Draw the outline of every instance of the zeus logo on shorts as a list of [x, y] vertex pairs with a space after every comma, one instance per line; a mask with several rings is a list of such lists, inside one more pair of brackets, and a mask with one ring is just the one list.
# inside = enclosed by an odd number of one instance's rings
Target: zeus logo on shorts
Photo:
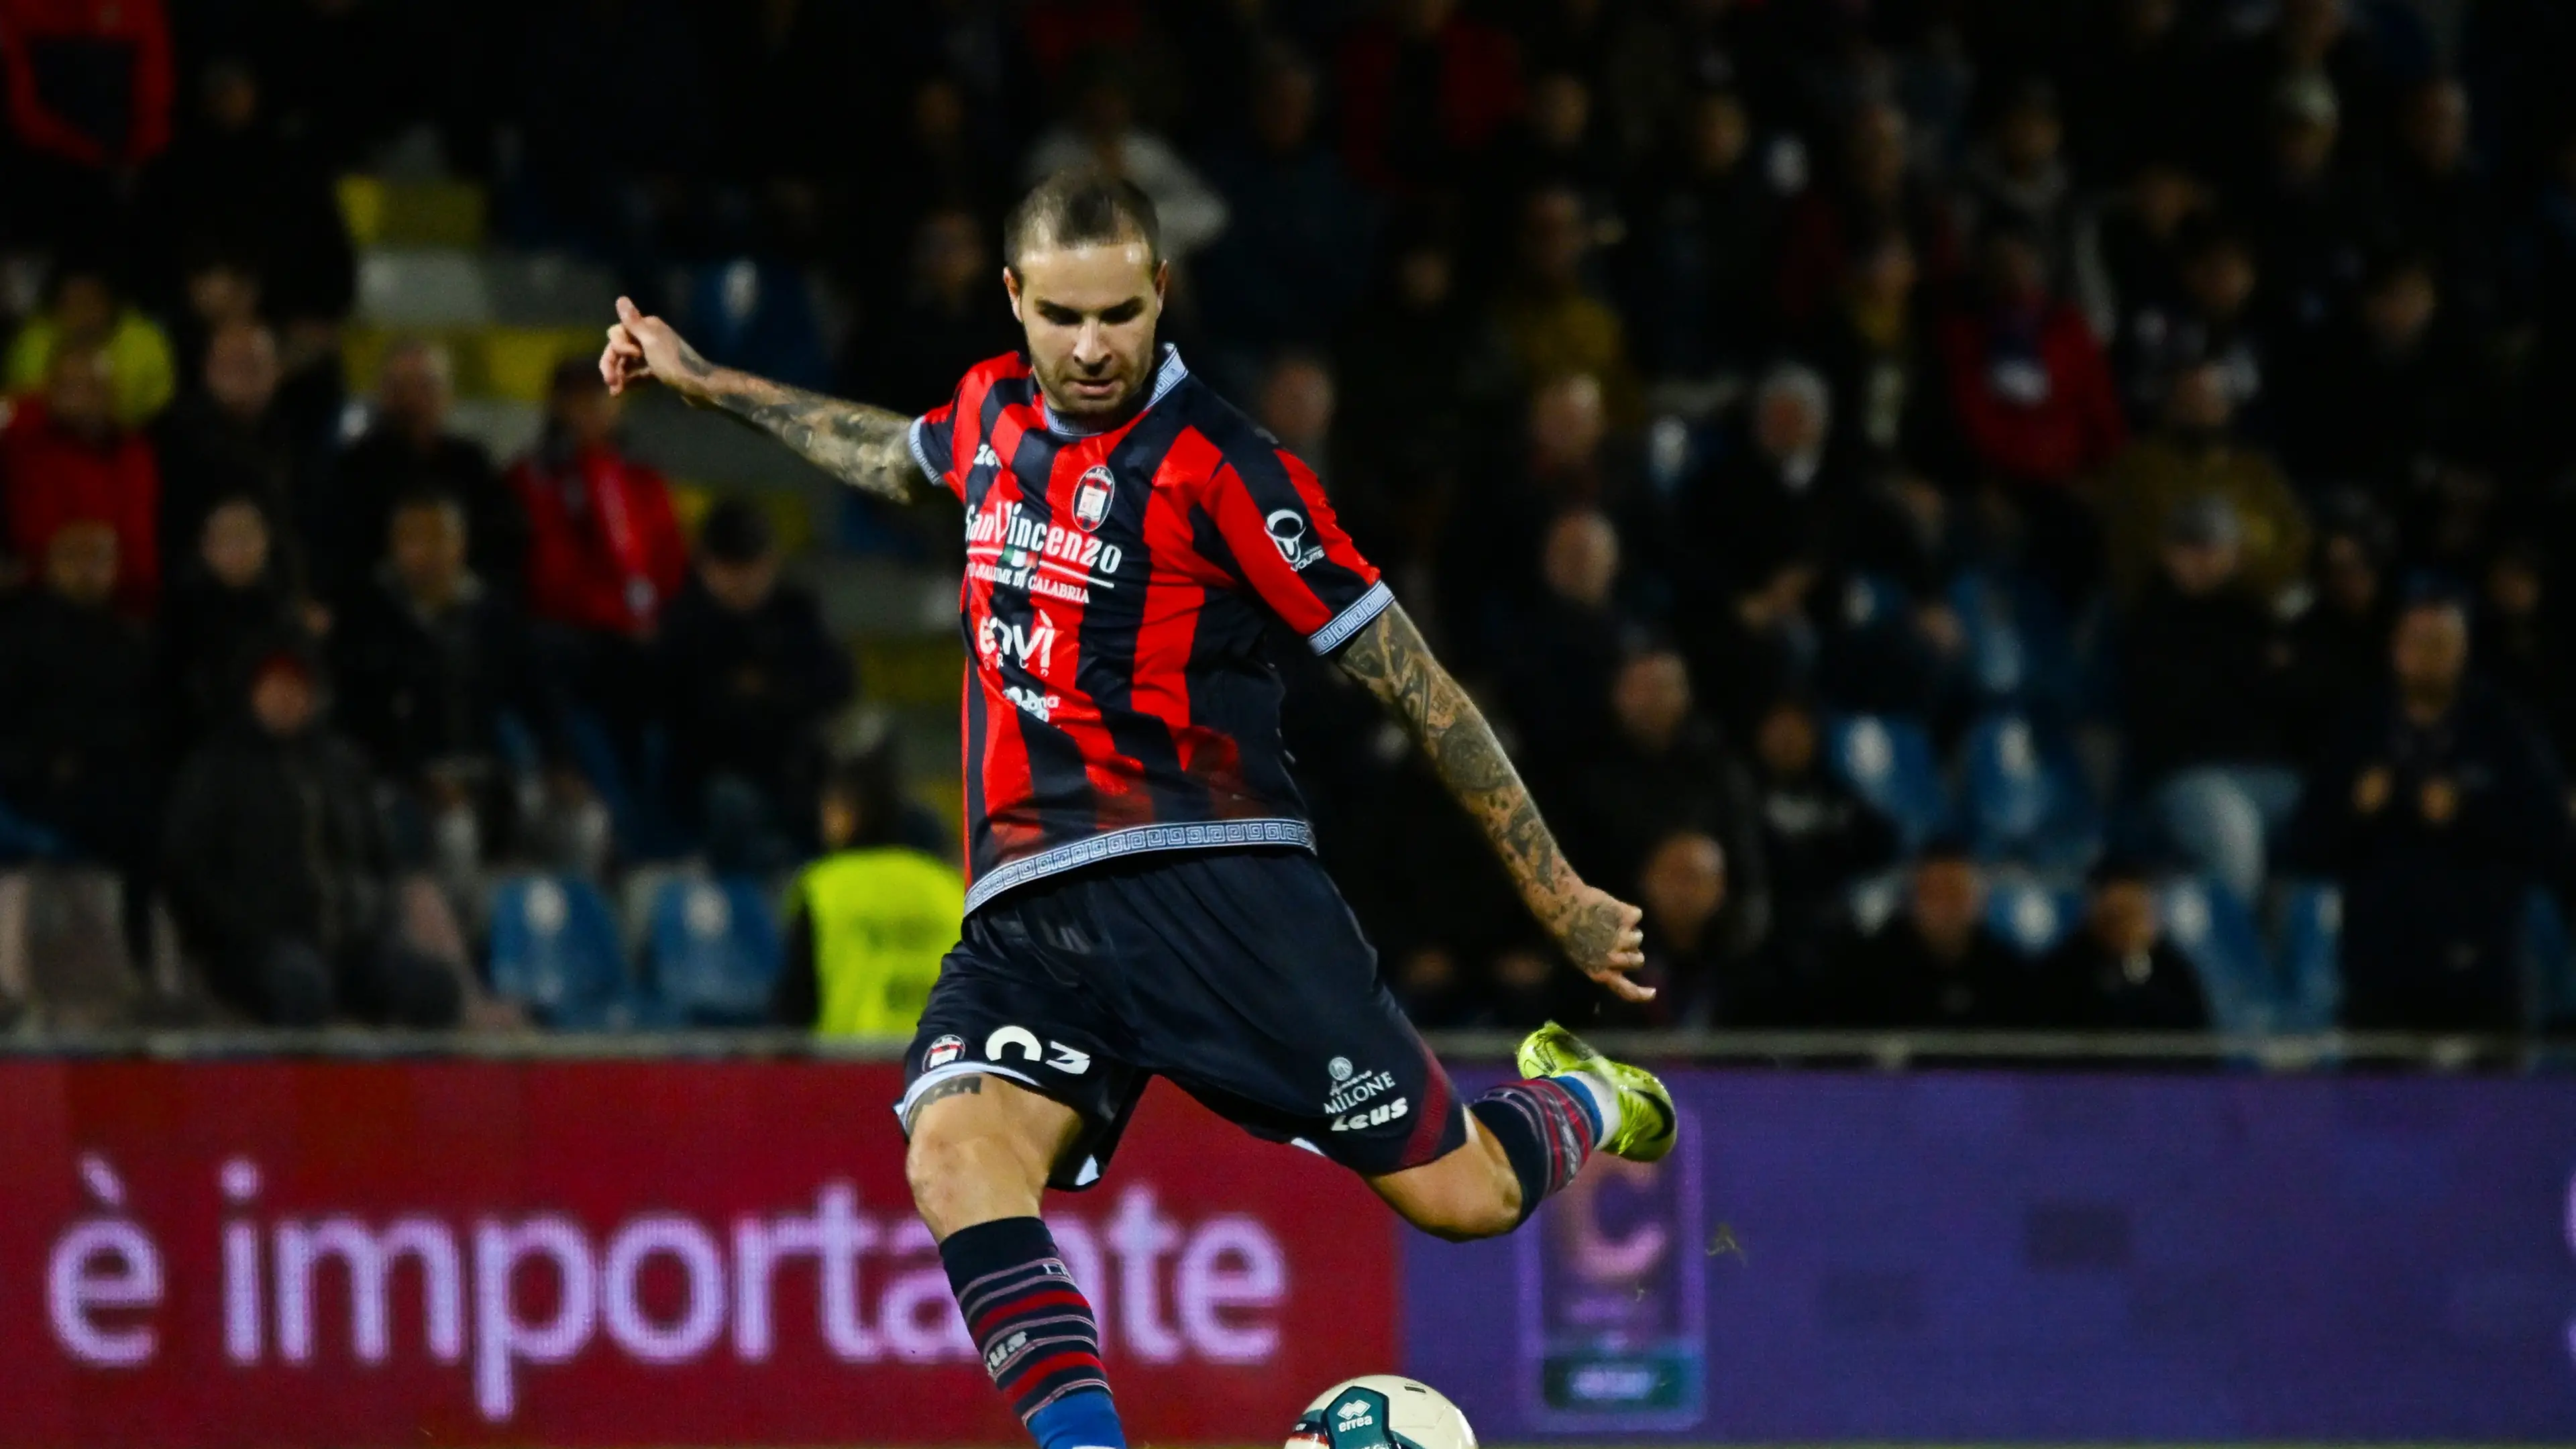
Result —
[[1336, 1118], [1331, 1124], [1330, 1130], [1335, 1132], [1354, 1131], [1382, 1125], [1403, 1118], [1409, 1110], [1408, 1098], [1398, 1097], [1363, 1111], [1355, 1111]]
[[1073, 1075], [1079, 1075], [1087, 1071], [1092, 1059], [1087, 1053], [1057, 1042], [1042, 1042], [1033, 1032], [1016, 1025], [1008, 1025], [994, 1031], [986, 1040], [983, 1054], [987, 1060], [999, 1063], [1006, 1060], [1005, 1051], [1011, 1051], [1022, 1060], [1033, 1063], [1042, 1061], [1046, 1066]]

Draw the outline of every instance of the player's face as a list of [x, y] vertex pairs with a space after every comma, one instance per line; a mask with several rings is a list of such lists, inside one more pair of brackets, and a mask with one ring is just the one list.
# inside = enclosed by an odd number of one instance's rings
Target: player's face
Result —
[[1153, 373], [1155, 336], [1169, 270], [1154, 266], [1143, 242], [1106, 242], [1028, 252], [1004, 275], [1015, 313], [1023, 324], [1032, 364], [1050, 407], [1062, 418], [1096, 423], [1110, 421], [1125, 411]]

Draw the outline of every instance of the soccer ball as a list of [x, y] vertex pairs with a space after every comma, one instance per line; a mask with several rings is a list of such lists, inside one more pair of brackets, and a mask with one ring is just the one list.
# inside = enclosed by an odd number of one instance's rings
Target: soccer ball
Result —
[[1461, 1411], [1439, 1392], [1415, 1380], [1393, 1375], [1366, 1375], [1335, 1385], [1310, 1403], [1286, 1442], [1286, 1449], [1476, 1449], [1476, 1435]]

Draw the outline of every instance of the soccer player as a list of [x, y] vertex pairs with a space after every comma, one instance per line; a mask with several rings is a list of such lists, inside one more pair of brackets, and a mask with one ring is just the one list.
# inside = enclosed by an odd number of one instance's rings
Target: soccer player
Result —
[[649, 379], [765, 428], [850, 485], [901, 502], [933, 483], [964, 503], [967, 552], [960, 621], [974, 664], [963, 693], [969, 885], [962, 938], [945, 959], [905, 1062], [909, 1181], [990, 1373], [1043, 1449], [1123, 1446], [1090, 1309], [1039, 1216], [1042, 1191], [1096, 1182], [1150, 1076], [1161, 1075], [1255, 1134], [1306, 1146], [1356, 1172], [1410, 1223], [1451, 1240], [1510, 1232], [1600, 1150], [1646, 1162], [1669, 1152], [1678, 1128], [1670, 1096], [1648, 1072], [1607, 1060], [1553, 1023], [1521, 1044], [1518, 1080], [1465, 1104], [1380, 980], [1374, 954], [1319, 863], [1279, 736], [1280, 680], [1261, 652], [1265, 614], [1277, 616], [1381, 699], [1480, 823], [1530, 909], [1574, 964], [1621, 999], [1642, 1001], [1640, 911], [1583, 882], [1562, 856], [1490, 727], [1337, 523], [1313, 471], [1202, 384], [1155, 334], [1168, 280], [1151, 202], [1126, 180], [1076, 175], [1041, 183], [1009, 219], [1002, 279], [1027, 347], [970, 369], [948, 404], [918, 418], [818, 395], [710, 364], [669, 326], [622, 299], [600, 365], [612, 391]]

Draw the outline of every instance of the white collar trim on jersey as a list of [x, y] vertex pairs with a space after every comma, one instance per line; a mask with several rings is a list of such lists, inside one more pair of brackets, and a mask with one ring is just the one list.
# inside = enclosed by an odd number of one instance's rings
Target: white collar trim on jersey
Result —
[[[1175, 347], [1164, 343], [1161, 347], [1162, 360], [1157, 370], [1152, 391], [1138, 415], [1152, 408], [1189, 376], [1189, 370]], [[1041, 391], [1039, 397], [1042, 422], [1047, 431], [1066, 436], [1084, 436], [1096, 430], [1066, 424], [1056, 417]]]

